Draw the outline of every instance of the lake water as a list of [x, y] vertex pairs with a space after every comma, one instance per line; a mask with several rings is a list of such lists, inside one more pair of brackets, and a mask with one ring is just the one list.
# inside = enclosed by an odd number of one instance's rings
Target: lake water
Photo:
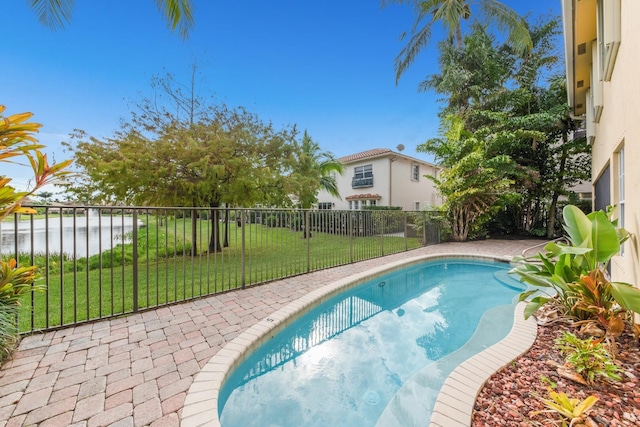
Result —
[[[70, 256], [84, 257], [94, 255], [123, 243], [130, 241], [134, 225], [133, 218], [129, 216], [100, 216], [90, 213], [89, 217], [83, 216], [72, 217], [68, 216], [61, 217], [52, 215], [49, 219], [20, 220], [16, 231], [14, 222], [0, 222], [0, 255], [15, 254], [16, 239], [19, 253], [30, 253], [33, 247], [35, 254], [44, 254], [47, 246], [50, 254], [57, 253], [64, 253]], [[138, 227], [144, 226], [142, 222], [138, 220]]]

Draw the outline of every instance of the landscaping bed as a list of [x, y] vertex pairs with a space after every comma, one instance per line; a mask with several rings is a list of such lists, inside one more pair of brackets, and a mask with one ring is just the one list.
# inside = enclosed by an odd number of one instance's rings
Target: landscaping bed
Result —
[[564, 358], [556, 348], [554, 341], [566, 331], [576, 332], [574, 328], [560, 322], [550, 326], [538, 326], [538, 336], [532, 348], [525, 354], [492, 376], [487, 382], [479, 394], [475, 404], [472, 427], [489, 426], [542, 426], [561, 425], [559, 414], [550, 412], [534, 413], [546, 409], [541, 399], [549, 399], [548, 387], [553, 387], [556, 392], [564, 392], [568, 397], [583, 400], [591, 395], [597, 396], [598, 400], [590, 412], [585, 424], [576, 423], [572, 425], [603, 426], [607, 427], [626, 426], [632, 427], [640, 425], [640, 350], [638, 340], [633, 337], [628, 328], [617, 340], [618, 355], [615, 362], [621, 369], [620, 373], [621, 381], [597, 381], [591, 388], [559, 376], [555, 366], [564, 364]]

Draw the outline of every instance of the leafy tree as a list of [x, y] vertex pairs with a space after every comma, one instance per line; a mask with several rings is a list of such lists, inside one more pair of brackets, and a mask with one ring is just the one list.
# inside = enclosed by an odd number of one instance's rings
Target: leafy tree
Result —
[[500, 154], [507, 155], [515, 162], [509, 176], [518, 192], [501, 201], [504, 203], [492, 226], [510, 232], [514, 231], [552, 235], [555, 228], [555, 213], [559, 197], [568, 193], [567, 189], [581, 180], [589, 179], [589, 149], [584, 138], [570, 140], [575, 124], [569, 117], [563, 78], [554, 74], [560, 66], [560, 59], [554, 54], [555, 38], [560, 28], [556, 18], [531, 27], [533, 49], [524, 57], [518, 55], [507, 45], [496, 46], [495, 39], [477, 24], [459, 49], [450, 43], [440, 43], [440, 73], [427, 78], [422, 86], [444, 95], [446, 104], [439, 115], [446, 124], [448, 115], [457, 115], [463, 120], [466, 131], [475, 134], [483, 129], [490, 129], [490, 137], [484, 140], [485, 155], [488, 159]]
[[509, 195], [512, 182], [508, 174], [514, 165], [509, 157], [501, 154], [490, 155], [486, 148], [487, 140], [492, 138], [491, 131], [486, 128], [473, 133], [465, 130], [463, 121], [459, 116], [451, 115], [443, 120], [441, 131], [443, 137], [431, 139], [417, 147], [417, 151], [434, 154], [438, 158], [442, 159], [441, 165], [445, 168], [438, 177], [427, 177], [434, 181], [438, 190], [445, 199], [443, 208], [447, 215], [452, 229], [452, 238], [456, 241], [463, 241], [467, 239], [472, 229], [480, 227], [490, 213], [495, 212], [499, 200]]
[[508, 34], [508, 40], [515, 51], [522, 55], [532, 47], [532, 42], [524, 19], [504, 3], [494, 0], [383, 0], [383, 5], [394, 3], [409, 3], [415, 6], [417, 13], [417, 18], [411, 30], [411, 37], [406, 45], [395, 59], [396, 84], [401, 76], [414, 61], [420, 52], [427, 44], [431, 36], [432, 26], [436, 23], [441, 23], [447, 30], [449, 34], [449, 40], [455, 40], [455, 45], [459, 47], [463, 45], [462, 23], [471, 18], [486, 25], [493, 24], [500, 30], [506, 30]]
[[[64, 28], [64, 26], [71, 21], [75, 0], [29, 0], [29, 4], [36, 14], [39, 20], [48, 27], [54, 29]], [[191, 0], [155, 0], [156, 5], [167, 21], [167, 25], [174, 31], [177, 29], [179, 35], [185, 39], [194, 24], [192, 12], [192, 4]]]
[[54, 193], [47, 191], [41, 191], [40, 193], [34, 194], [41, 199], [44, 204], [47, 204], [51, 198], [52, 196], [53, 198]]
[[[208, 100], [197, 94], [194, 83], [184, 91], [174, 86], [175, 81], [169, 76], [163, 79], [154, 79], [153, 87], [159, 91], [152, 99], [144, 99], [137, 104], [138, 108], [111, 138], [102, 139], [89, 136], [80, 131], [73, 135], [72, 142], [63, 144], [73, 152], [80, 172], [74, 186], [69, 190], [81, 199], [96, 202], [213, 208], [211, 238], [208, 250], [221, 251], [218, 210], [220, 206], [251, 206], [255, 204], [280, 205], [286, 203], [287, 176], [293, 160], [296, 129], [275, 130], [271, 123], [264, 123], [255, 115], [242, 108], [231, 109], [223, 105], [212, 105]], [[192, 221], [192, 252], [196, 252], [197, 231], [196, 221]]]
[[310, 136], [306, 130], [302, 139], [295, 152], [295, 160], [291, 175], [295, 187], [292, 191], [297, 198], [299, 203], [302, 208], [310, 208], [317, 200], [318, 190], [321, 189], [336, 197], [340, 197], [334, 173], [342, 174], [344, 171], [344, 165], [330, 152], [321, 151], [320, 147]]
[[[77, 186], [70, 189], [81, 197], [99, 201], [131, 203], [141, 205], [187, 206], [219, 208], [222, 204], [250, 206], [257, 202], [272, 204], [282, 200], [285, 181], [283, 161], [293, 149], [292, 140], [295, 133], [289, 130], [277, 131], [269, 124], [264, 124], [254, 115], [243, 110], [230, 110], [220, 109], [213, 118], [202, 119], [193, 125], [177, 121], [163, 128], [157, 137], [149, 138], [132, 125], [127, 125], [112, 138], [100, 139], [78, 133], [74, 145], [68, 144], [82, 173]], [[209, 247], [211, 251], [220, 251], [217, 208], [212, 219], [212, 239]]]

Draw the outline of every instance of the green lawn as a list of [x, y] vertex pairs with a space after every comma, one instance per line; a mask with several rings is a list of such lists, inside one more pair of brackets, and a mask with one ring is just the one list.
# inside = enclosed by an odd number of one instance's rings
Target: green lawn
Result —
[[92, 257], [75, 260], [53, 255], [48, 262], [42, 255], [33, 259], [21, 257], [21, 263], [34, 263], [42, 267], [39, 282], [47, 285], [47, 291], [34, 293], [25, 299], [20, 317], [20, 331], [37, 330], [94, 319], [109, 317], [134, 311], [134, 292], [137, 292], [138, 309], [152, 307], [236, 288], [246, 285], [263, 282], [416, 248], [420, 245], [417, 238], [406, 239], [389, 235], [364, 237], [355, 237], [313, 231], [311, 239], [305, 239], [302, 232], [280, 227], [268, 227], [258, 224], [247, 224], [242, 228], [231, 222], [229, 233], [229, 246], [217, 253], [207, 253], [210, 221], [197, 220], [197, 234], [198, 254], [191, 257], [191, 219], [169, 219], [160, 223], [154, 215], [139, 215], [146, 227], [138, 229], [137, 244], [138, 268], [134, 268], [134, 247], [132, 243], [121, 245]]

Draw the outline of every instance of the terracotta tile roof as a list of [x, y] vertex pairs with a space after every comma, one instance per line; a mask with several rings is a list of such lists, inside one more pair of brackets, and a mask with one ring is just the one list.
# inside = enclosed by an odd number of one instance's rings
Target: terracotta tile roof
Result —
[[361, 199], [368, 200], [380, 200], [381, 196], [377, 194], [371, 194], [367, 193], [365, 194], [357, 194], [345, 197], [346, 200], [363, 200]]
[[377, 156], [389, 153], [393, 153], [392, 150], [388, 149], [375, 148], [373, 149], [354, 154], [343, 157], [342, 156], [339, 160], [345, 163]]

